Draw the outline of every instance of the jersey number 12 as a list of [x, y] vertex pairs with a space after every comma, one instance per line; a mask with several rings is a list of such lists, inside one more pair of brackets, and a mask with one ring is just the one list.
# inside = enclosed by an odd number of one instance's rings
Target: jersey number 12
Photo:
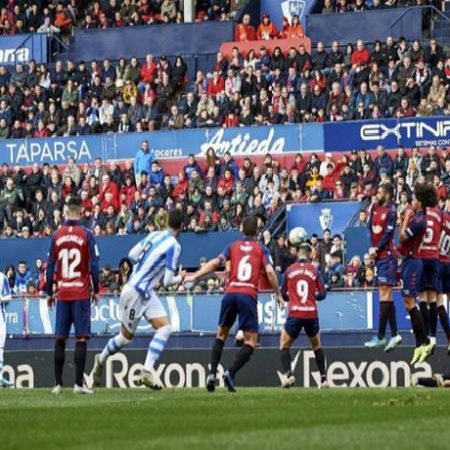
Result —
[[81, 261], [81, 253], [78, 248], [74, 248], [70, 249], [65, 248], [59, 251], [59, 260], [61, 260], [61, 267], [62, 277], [65, 279], [72, 279], [80, 277], [81, 273], [78, 269]]

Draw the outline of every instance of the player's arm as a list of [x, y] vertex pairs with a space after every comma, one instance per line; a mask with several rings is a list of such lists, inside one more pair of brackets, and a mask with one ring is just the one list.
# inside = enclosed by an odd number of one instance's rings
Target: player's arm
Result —
[[222, 253], [221, 255], [209, 261], [202, 266], [199, 270], [192, 274], [186, 276], [185, 281], [188, 282], [195, 282], [199, 279], [211, 273], [217, 271], [227, 260]]
[[11, 301], [12, 300], [12, 296], [11, 289], [9, 285], [9, 282], [7, 277], [3, 275], [3, 279], [2, 294], [0, 300], [0, 301], [5, 302]]
[[178, 244], [174, 244], [168, 251], [166, 255], [166, 265], [164, 277], [163, 281], [164, 287], [169, 288], [170, 286], [180, 284], [183, 280], [183, 275], [181, 272], [177, 275], [175, 275], [177, 268], [180, 251], [180, 247]]
[[46, 274], [46, 291], [48, 296], [47, 301], [49, 307], [52, 307], [54, 303], [53, 290], [53, 285], [55, 265], [56, 261], [54, 247], [54, 242], [52, 237], [48, 256]]
[[144, 243], [145, 239], [143, 239], [134, 246], [130, 251], [128, 255], [128, 258], [133, 262], [131, 263], [136, 264], [142, 251], [144, 247]]
[[267, 276], [270, 284], [277, 297], [277, 299], [280, 309], [284, 309], [284, 298], [281, 291], [276, 272], [273, 266], [273, 262], [269, 250], [264, 245], [263, 250], [263, 257]]
[[380, 240], [377, 249], [378, 252], [386, 247], [390, 241], [393, 235], [395, 229], [397, 218], [396, 210], [394, 208], [390, 208], [387, 217], [387, 223]]
[[414, 214], [413, 210], [408, 210], [405, 215], [400, 232], [399, 238], [401, 243], [407, 242], [409, 240], [413, 238], [417, 235], [423, 232], [426, 228], [426, 220], [410, 220]]
[[89, 233], [88, 236], [89, 258], [91, 278], [92, 282], [93, 294], [93, 298], [94, 302], [98, 302], [99, 284], [100, 286], [99, 279], [99, 272], [100, 274], [99, 265], [99, 254], [97, 245], [94, 237], [92, 233]]
[[327, 295], [325, 284], [321, 275], [319, 271], [317, 271], [316, 286], [317, 291], [316, 289], [315, 297], [316, 301], [321, 301], [325, 299]]
[[283, 298], [284, 301], [287, 302], [289, 301], [289, 298], [287, 286], [287, 276], [288, 272], [287, 270], [283, 276], [282, 275], [282, 280], [280, 286], [281, 291]]

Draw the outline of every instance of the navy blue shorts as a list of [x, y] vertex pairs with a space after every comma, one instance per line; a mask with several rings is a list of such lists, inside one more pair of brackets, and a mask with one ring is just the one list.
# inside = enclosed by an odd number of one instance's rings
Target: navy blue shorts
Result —
[[450, 263], [442, 263], [441, 261], [440, 266], [441, 264], [440, 285], [440, 291], [438, 292], [446, 294], [450, 292]]
[[258, 324], [258, 319], [257, 302], [255, 298], [249, 295], [241, 294], [227, 293], [222, 299], [220, 312], [219, 325], [223, 327], [231, 328], [236, 320], [237, 316], [239, 319], [239, 329], [245, 331], [258, 332], [259, 327]]
[[55, 336], [61, 338], [67, 338], [69, 335], [72, 324], [73, 324], [76, 337], [84, 337], [89, 338], [91, 334], [91, 300], [63, 301], [57, 301], [56, 308]]
[[378, 259], [376, 263], [377, 275], [378, 285], [393, 286], [397, 285], [397, 260], [391, 256], [386, 257], [388, 258]]
[[312, 319], [302, 319], [288, 316], [284, 325], [285, 330], [292, 339], [296, 340], [304, 327], [306, 335], [310, 338], [314, 337], [320, 330], [318, 318]]
[[429, 291], [427, 290], [438, 292], [440, 291], [441, 287], [440, 279], [441, 275], [441, 264], [439, 260], [435, 259], [423, 259], [423, 268], [422, 275], [420, 283], [420, 292]]
[[421, 259], [409, 258], [403, 261], [401, 271], [401, 275], [403, 283], [402, 293], [404, 296], [417, 297], [420, 291], [420, 280], [421, 280], [423, 264]]

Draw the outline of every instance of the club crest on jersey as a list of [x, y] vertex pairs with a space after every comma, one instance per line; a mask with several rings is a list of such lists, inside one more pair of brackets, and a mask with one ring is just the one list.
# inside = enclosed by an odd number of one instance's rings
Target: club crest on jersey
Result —
[[378, 225], [374, 225], [372, 228], [373, 233], [375, 234], [379, 234], [383, 231], [383, 227]]
[[321, 210], [321, 214], [319, 217], [320, 227], [321, 225], [322, 230], [324, 230], [328, 228], [331, 228], [333, 222], [334, 216], [333, 216], [330, 208], [324, 208]]
[[385, 220], [386, 218], [386, 213], [383, 213], [381, 217], [381, 220]]

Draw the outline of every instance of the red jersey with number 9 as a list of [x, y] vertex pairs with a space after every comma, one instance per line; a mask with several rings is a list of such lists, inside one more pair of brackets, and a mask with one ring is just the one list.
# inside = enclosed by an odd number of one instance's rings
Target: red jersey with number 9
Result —
[[424, 259], [439, 259], [439, 245], [442, 228], [442, 211], [438, 208], [427, 208], [425, 217], [426, 221], [426, 230], [419, 248], [419, 258]]
[[98, 253], [94, 237], [91, 231], [78, 224], [70, 225], [65, 224], [53, 234], [49, 254], [49, 262], [53, 262], [55, 266], [54, 281], [57, 288], [56, 296], [59, 301], [66, 301], [85, 300], [90, 299], [92, 290], [91, 286], [90, 263], [93, 259], [98, 259]]
[[439, 249], [439, 258], [441, 262], [446, 264], [450, 263], [450, 214], [444, 211], [443, 216], [443, 222], [441, 235]]
[[305, 260], [302, 260], [289, 266], [284, 276], [283, 286], [282, 290], [288, 294], [289, 303], [288, 316], [303, 319], [316, 319], [318, 315], [316, 299], [316, 293], [324, 295], [325, 291], [325, 287], [322, 279], [316, 267]]
[[219, 257], [223, 262], [229, 261], [230, 265], [227, 275], [226, 285], [227, 285], [226, 293], [231, 293], [248, 295], [257, 299], [259, 283], [261, 271], [265, 269], [267, 265], [273, 265], [272, 260], [268, 249], [256, 241], [249, 238], [236, 241], [225, 248]]

